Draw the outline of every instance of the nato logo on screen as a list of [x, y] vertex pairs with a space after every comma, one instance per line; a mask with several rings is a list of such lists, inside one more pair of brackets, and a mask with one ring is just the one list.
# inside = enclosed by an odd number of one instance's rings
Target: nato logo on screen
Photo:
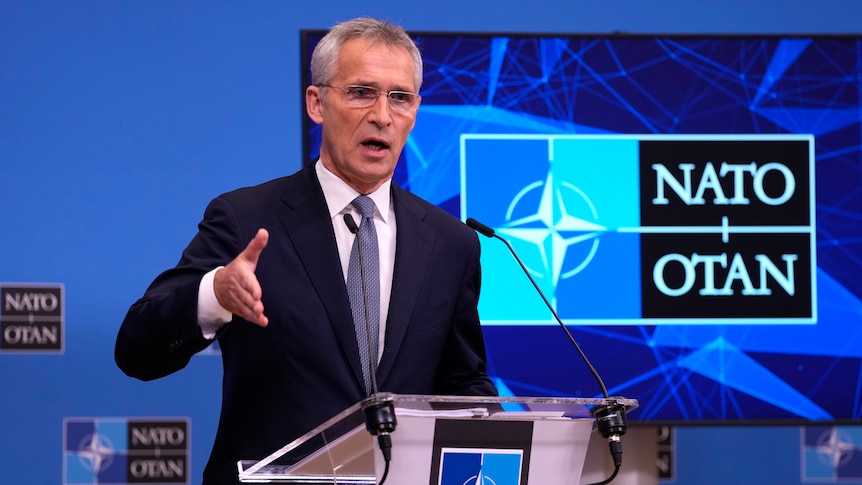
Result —
[[439, 485], [520, 485], [523, 459], [523, 450], [507, 449], [443, 448], [442, 450]]
[[63, 485], [69, 485], [157, 483], [164, 484], [185, 484], [189, 482], [189, 421], [185, 419], [68, 418], [64, 420], [63, 455]]
[[[577, 324], [698, 323], [816, 323], [813, 137], [805, 135], [470, 135], [461, 136], [461, 214], [490, 226], [512, 246], [562, 319]], [[549, 313], [507, 248], [498, 241], [482, 239], [483, 288], [479, 311], [484, 324], [520, 324], [553, 323]]]

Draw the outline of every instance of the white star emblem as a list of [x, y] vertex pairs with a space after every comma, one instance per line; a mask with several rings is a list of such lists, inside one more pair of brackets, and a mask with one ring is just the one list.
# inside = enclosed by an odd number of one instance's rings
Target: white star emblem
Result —
[[825, 433], [818, 438], [817, 446], [815, 448], [820, 459], [834, 468], [838, 468], [846, 464], [853, 455], [855, 447], [853, 443], [846, 434], [840, 432], [837, 428], [833, 427], [830, 431]]
[[84, 438], [81, 442], [77, 455], [83, 466], [88, 470], [97, 473], [107, 468], [112, 463], [114, 455], [114, 449], [112, 444], [108, 438], [98, 433], [92, 433]]
[[[506, 215], [506, 223], [498, 229], [500, 233], [535, 246], [541, 258], [541, 267], [537, 268], [525, 263], [532, 274], [540, 278], [546, 279], [550, 276], [550, 282], [555, 289], [560, 280], [574, 276], [590, 263], [597, 250], [600, 235], [608, 229], [597, 223], [598, 213], [586, 194], [570, 182], [555, 182], [550, 171], [545, 181], [537, 181], [522, 189], [511, 202]], [[519, 204], [526, 195], [540, 188], [542, 191], [539, 204], [534, 213], [512, 220], [513, 214]], [[567, 253], [571, 247], [581, 243], [592, 243], [588, 253], [573, 269], [564, 272], [564, 264]]]

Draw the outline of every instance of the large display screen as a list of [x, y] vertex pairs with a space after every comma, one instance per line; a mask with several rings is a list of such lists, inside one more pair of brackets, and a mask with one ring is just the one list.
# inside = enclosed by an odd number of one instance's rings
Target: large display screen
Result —
[[[421, 108], [395, 175], [395, 182], [463, 219], [475, 218], [507, 239], [602, 378], [610, 394], [640, 400], [629, 420], [660, 423], [848, 422], [862, 418], [862, 38], [847, 36], [632, 36], [415, 33], [426, 63]], [[504, 395], [598, 396], [601, 389], [504, 243], [482, 237], [483, 284], [480, 305], [491, 373]], [[305, 118], [305, 162], [317, 159], [320, 129]], [[302, 68], [307, 85], [310, 54], [322, 32], [302, 32]]]

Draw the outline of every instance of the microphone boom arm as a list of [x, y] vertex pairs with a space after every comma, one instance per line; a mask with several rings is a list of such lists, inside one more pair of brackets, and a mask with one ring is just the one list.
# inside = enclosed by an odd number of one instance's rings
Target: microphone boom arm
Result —
[[608, 398], [609, 396], [607, 389], [600, 376], [583, 351], [567, 327], [562, 321], [542, 290], [540, 288], [521, 259], [517, 255], [514, 249], [508, 240], [497, 235], [495, 231], [489, 227], [482, 224], [472, 218], [468, 218], [466, 222], [468, 226], [472, 228], [486, 237], [498, 239], [504, 243], [532, 284], [550, 311], [580, 355], [599, 386], [601, 390], [603, 397]]
[[[625, 406], [619, 403], [610, 403], [597, 406], [590, 411], [596, 420], [597, 427], [602, 436], [609, 440], [609, 447], [614, 463], [614, 470], [611, 476], [604, 481], [593, 485], [601, 485], [611, 482], [616, 476], [621, 465], [622, 450], [620, 437], [625, 434], [627, 426]], [[600, 376], [583, 351], [578, 343], [557, 313], [508, 240], [496, 234], [495, 230], [471, 218], [467, 218], [466, 222], [468, 226], [486, 237], [498, 239], [504, 243], [550, 311], [555, 319], [576, 349], [600, 388], [604, 398], [609, 399], [608, 391]]]

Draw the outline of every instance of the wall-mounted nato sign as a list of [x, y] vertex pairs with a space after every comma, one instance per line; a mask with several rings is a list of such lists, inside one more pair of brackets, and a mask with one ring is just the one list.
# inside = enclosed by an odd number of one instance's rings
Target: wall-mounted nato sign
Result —
[[[425, 63], [421, 107], [395, 173], [395, 182], [464, 220], [472, 216], [510, 242], [614, 394], [638, 399], [641, 406], [628, 418], [652, 423], [855, 422], [862, 418], [857, 382], [862, 382], [862, 194], [858, 181], [862, 178], [862, 36], [760, 36], [554, 35], [415, 32]], [[481, 237], [483, 277], [480, 310], [487, 347], [489, 369], [503, 394], [593, 396], [599, 392], [585, 366], [502, 241]], [[307, 122], [305, 149], [308, 164], [318, 157], [320, 127]], [[322, 33], [305, 31], [303, 38], [305, 74], [310, 53]]]
[[62, 353], [64, 349], [64, 317], [63, 284], [32, 284], [6, 283], [0, 285], [0, 352]]
[[[813, 137], [792, 135], [726, 136], [647, 136], [465, 135], [461, 137], [462, 170], [461, 215], [483, 221], [510, 242], [566, 324], [773, 323], [814, 323], [816, 319], [815, 291], [814, 158]], [[483, 246], [483, 257], [494, 277], [486, 278], [479, 310], [484, 324], [555, 324], [540, 298], [531, 298], [513, 308], [513, 281], [525, 280], [518, 265], [506, 264], [513, 257], [503, 245], [496, 243]], [[488, 173], [507, 173], [489, 185]]]
[[850, 426], [805, 426], [800, 429], [802, 448], [802, 471], [801, 475], [802, 483], [858, 483], [862, 478], [862, 427], [855, 425]]
[[188, 419], [151, 418], [65, 418], [63, 432], [63, 485], [156, 483], [163, 484], [186, 484], [190, 481], [189, 466], [190, 432]]

